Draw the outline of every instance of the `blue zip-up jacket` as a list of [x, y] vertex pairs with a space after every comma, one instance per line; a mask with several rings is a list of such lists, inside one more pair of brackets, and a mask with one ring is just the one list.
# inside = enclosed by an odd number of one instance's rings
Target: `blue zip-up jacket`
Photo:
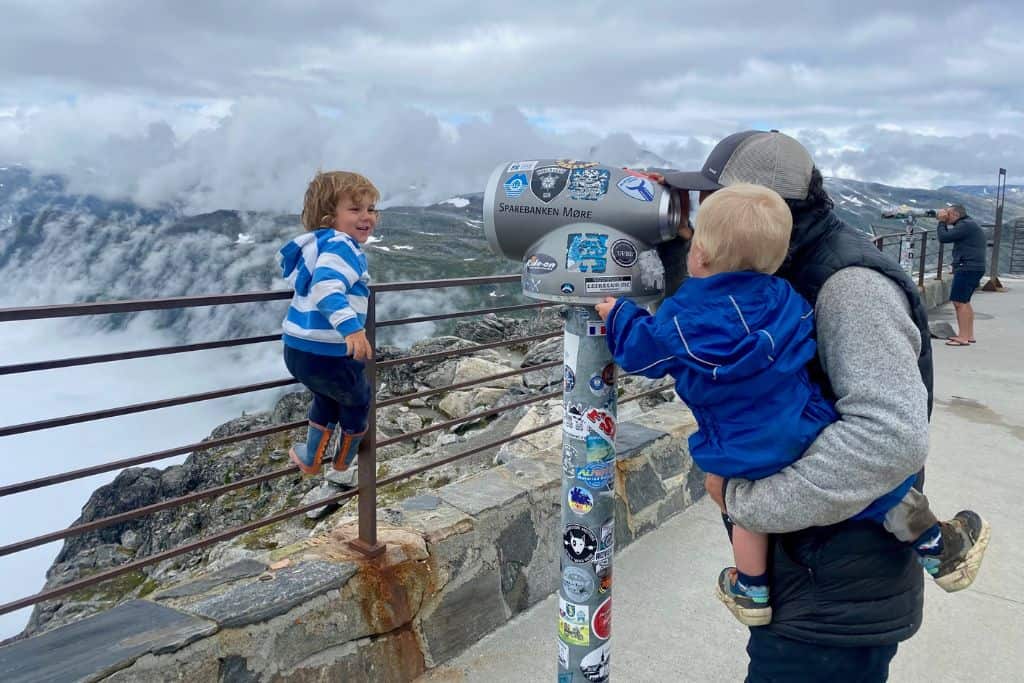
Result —
[[289, 281], [295, 291], [283, 324], [283, 341], [285, 345], [305, 352], [330, 356], [346, 356], [348, 351], [343, 337], [364, 329], [369, 295], [369, 276], [366, 258], [358, 243], [348, 235], [330, 228], [323, 228], [305, 233], [284, 245], [277, 255], [283, 277]]

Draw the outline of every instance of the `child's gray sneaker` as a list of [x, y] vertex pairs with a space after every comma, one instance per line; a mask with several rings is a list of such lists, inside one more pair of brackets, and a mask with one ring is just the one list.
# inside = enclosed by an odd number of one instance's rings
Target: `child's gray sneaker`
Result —
[[969, 510], [957, 512], [953, 519], [940, 523], [943, 547], [943, 552], [934, 558], [922, 556], [922, 564], [939, 586], [949, 593], [968, 588], [975, 580], [990, 539], [990, 525], [976, 513]]
[[748, 626], [762, 626], [771, 623], [772, 609], [769, 603], [769, 590], [767, 586], [743, 586], [737, 582], [737, 570], [733, 567], [727, 567], [719, 574], [716, 593], [719, 600], [723, 602], [733, 614], [737, 620]]

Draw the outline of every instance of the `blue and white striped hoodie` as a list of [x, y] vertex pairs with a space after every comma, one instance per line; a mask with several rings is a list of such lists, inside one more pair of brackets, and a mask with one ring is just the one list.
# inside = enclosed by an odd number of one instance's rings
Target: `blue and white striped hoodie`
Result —
[[278, 252], [278, 261], [284, 278], [293, 286], [295, 292], [283, 324], [283, 341], [285, 345], [305, 352], [330, 356], [346, 356], [348, 351], [343, 337], [364, 329], [369, 295], [369, 277], [366, 257], [357, 242], [348, 235], [330, 228], [322, 228], [312, 232], [306, 232], [288, 243]]

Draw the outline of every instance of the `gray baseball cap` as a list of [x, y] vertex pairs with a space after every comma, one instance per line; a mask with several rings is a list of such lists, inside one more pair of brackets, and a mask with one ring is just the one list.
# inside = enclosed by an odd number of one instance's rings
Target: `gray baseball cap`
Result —
[[719, 142], [710, 153], [700, 172], [666, 172], [664, 176], [667, 184], [678, 189], [694, 191], [709, 191], [740, 183], [750, 183], [770, 188], [786, 199], [806, 200], [814, 164], [807, 150], [796, 139], [776, 131], [756, 131], [752, 130], [732, 134]]

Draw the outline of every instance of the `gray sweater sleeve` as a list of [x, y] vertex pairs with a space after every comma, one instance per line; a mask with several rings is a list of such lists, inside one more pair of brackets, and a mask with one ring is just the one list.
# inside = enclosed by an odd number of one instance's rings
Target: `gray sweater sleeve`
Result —
[[799, 460], [770, 477], [754, 481], [734, 479], [727, 482], [725, 497], [727, 511], [736, 523], [754, 532], [781, 533], [837, 523], [855, 515], [922, 467], [928, 451], [927, 393], [916, 364], [921, 345], [920, 332], [911, 318], [906, 296], [894, 282], [870, 269], [849, 267], [832, 274], [821, 289], [815, 308], [819, 359], [835, 390], [840, 420], [826, 427]]

